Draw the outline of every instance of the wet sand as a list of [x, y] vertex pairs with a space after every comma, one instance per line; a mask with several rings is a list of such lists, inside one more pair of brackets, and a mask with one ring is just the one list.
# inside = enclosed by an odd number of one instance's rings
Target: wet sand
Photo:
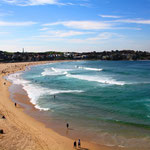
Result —
[[[25, 113], [24, 111], [28, 112], [28, 109], [33, 111], [37, 111], [34, 107], [29, 101], [29, 99], [25, 93], [21, 90], [17, 89], [14, 86], [14, 93], [16, 93], [13, 98], [15, 99], [18, 104], [16, 108], [14, 105], [14, 101], [10, 98], [12, 98], [9, 91], [9, 88], [11, 84], [2, 77], [15, 72], [24, 70], [28, 66], [41, 64], [48, 63], [48, 62], [28, 62], [26, 63], [14, 63], [0, 64], [0, 129], [3, 129], [5, 134], [0, 134], [0, 149], [3, 150], [69, 150], [74, 149], [73, 144], [74, 140], [79, 140], [77, 139], [73, 140], [65, 136], [63, 136], [54, 131], [50, 128], [48, 128], [45, 124], [30, 116]], [[81, 148], [76, 149], [85, 150], [119, 150], [123, 148], [113, 147], [108, 147], [84, 141], [83, 142], [81, 138], [82, 145]], [[7, 118], [5, 119], [1, 119], [1, 118], [3, 114]], [[63, 129], [66, 130], [66, 128]]]

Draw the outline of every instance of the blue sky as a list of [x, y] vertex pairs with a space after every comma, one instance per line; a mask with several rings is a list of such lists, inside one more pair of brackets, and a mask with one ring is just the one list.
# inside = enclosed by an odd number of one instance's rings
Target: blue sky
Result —
[[25, 51], [47, 51], [51, 50], [62, 51], [75, 51], [79, 52], [84, 51], [93, 51], [132, 49], [139, 50], [143, 50], [150, 51], [150, 0], [0, 0], [0, 49], [10, 51], [22, 51], [22, 48], [25, 48]]

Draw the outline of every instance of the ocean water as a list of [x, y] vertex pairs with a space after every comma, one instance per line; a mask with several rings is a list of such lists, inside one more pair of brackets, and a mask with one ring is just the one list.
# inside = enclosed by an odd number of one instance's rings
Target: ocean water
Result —
[[38, 109], [42, 112], [46, 112], [47, 116], [54, 118], [58, 122], [69, 123], [74, 130], [86, 140], [100, 144], [111, 146], [117, 145], [121, 147], [137, 148], [142, 149], [140, 148], [150, 149], [150, 61], [76, 61], [74, 62], [63, 62], [34, 66], [31, 67], [24, 72], [20, 72], [9, 75], [8, 79], [12, 81], [15, 84], [19, 85], [21, 84], [28, 95], [31, 101], [35, 106]]

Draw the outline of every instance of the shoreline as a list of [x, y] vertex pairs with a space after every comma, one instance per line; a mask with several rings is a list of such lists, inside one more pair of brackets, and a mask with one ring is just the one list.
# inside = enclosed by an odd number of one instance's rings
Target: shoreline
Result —
[[[64, 136], [62, 136], [56, 132], [49, 128], [48, 128], [42, 123], [31, 117], [24, 112], [24, 108], [15, 108], [14, 105], [13, 101], [10, 99], [10, 95], [9, 88], [12, 84], [4, 79], [3, 77], [9, 74], [14, 73], [18, 71], [22, 71], [26, 69], [26, 67], [33, 65], [44, 64], [49, 63], [60, 62], [62, 61], [51, 61], [49, 62], [42, 62], [16, 63], [4, 64], [0, 64], [0, 73], [1, 71], [0, 78], [0, 110], [0, 114], [5, 115], [6, 119], [7, 120], [0, 119], [0, 128], [5, 130], [4, 131], [5, 135], [0, 135], [0, 139], [2, 139], [0, 142], [0, 148], [5, 149], [36, 149], [44, 149], [52, 150], [56, 149], [65, 150], [69, 150], [73, 149], [73, 140]], [[121, 148], [115, 147], [111, 147], [101, 146], [91, 143], [82, 141], [82, 139], [81, 138], [82, 145], [82, 149], [101, 150], [111, 150], [113, 149], [118, 150]], [[26, 144], [22, 145], [18, 140], [18, 139], [21, 141], [25, 140]], [[6, 141], [9, 142], [12, 147], [12, 148], [9, 147], [9, 144], [5, 145]], [[4, 82], [6, 82], [6, 85], [4, 85]], [[2, 72], [3, 69], [3, 74]]]

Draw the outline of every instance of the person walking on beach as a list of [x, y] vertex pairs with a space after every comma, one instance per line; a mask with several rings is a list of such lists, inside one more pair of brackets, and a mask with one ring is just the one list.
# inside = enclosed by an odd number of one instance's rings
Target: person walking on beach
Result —
[[4, 116], [2, 116], [2, 119], [6, 119], [6, 117]]
[[77, 144], [75, 140], [74, 143], [74, 148], [76, 148]]
[[66, 124], [67, 130], [69, 127], [69, 123]]
[[16, 102], [15, 104], [15, 108], [17, 106]]
[[81, 142], [79, 138], [78, 143], [78, 148], [82, 147], [81, 146]]

